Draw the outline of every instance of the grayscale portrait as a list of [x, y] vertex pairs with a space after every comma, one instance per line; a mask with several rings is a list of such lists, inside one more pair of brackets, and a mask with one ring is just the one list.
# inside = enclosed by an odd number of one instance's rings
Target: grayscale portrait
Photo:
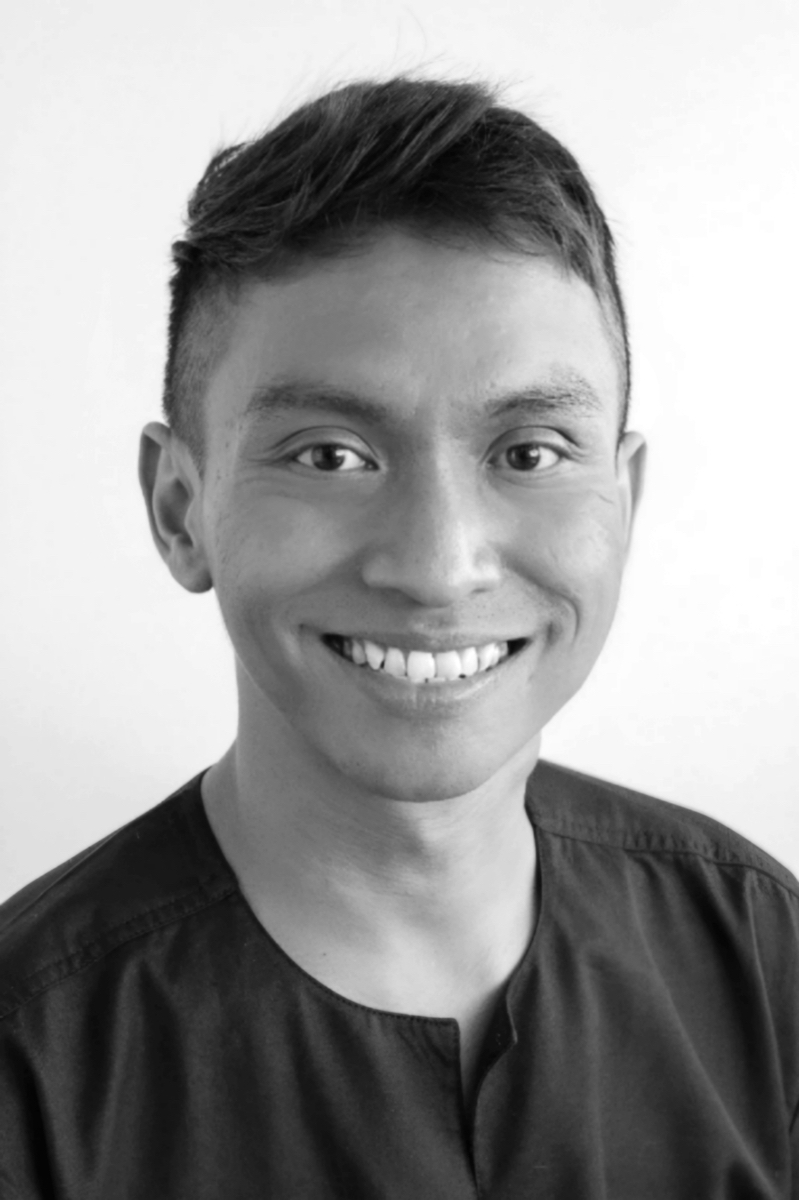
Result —
[[3, 317], [4, 792], [0, 818], [0, 1194], [10, 1200], [247, 1200], [251, 1197], [423, 1200], [732, 1200], [799, 1197], [799, 894], [795, 485], [797, 10], [790, 0], [641, 9], [628, 4], [502, 5], [301, 0], [295, 5], [60, 6], [47, 1], [6, 16]]

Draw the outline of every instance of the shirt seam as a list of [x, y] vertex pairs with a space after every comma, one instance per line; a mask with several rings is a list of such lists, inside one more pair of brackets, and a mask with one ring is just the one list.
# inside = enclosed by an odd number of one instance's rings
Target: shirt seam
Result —
[[[11, 1016], [33, 1000], [82, 971], [94, 966], [114, 950], [213, 906], [235, 894], [235, 885], [221, 880], [222, 891], [209, 894], [206, 889], [219, 878], [213, 876], [201, 881], [191, 892], [175, 896], [151, 908], [142, 910], [124, 922], [103, 934], [102, 939], [86, 943], [68, 955], [54, 959], [24, 976], [12, 986], [19, 995], [30, 983], [34, 987], [28, 994], [0, 1005], [0, 1021]], [[190, 900], [199, 890], [203, 893], [193, 904]], [[138, 928], [142, 921], [148, 922], [145, 928]], [[54, 972], [53, 978], [41, 978]], [[180, 906], [180, 911], [174, 911], [176, 905]], [[36, 980], [41, 980], [40, 986], [36, 986]]]
[[[612, 850], [644, 855], [691, 855], [717, 866], [738, 867], [755, 873], [768, 879], [795, 900], [799, 899], [796, 891], [765, 866], [750, 861], [734, 854], [713, 853], [704, 846], [685, 844], [678, 846], [673, 845], [647, 846], [628, 842], [629, 835], [625, 838], [622, 832], [610, 827], [604, 829], [576, 823], [567, 826], [553, 827], [533, 810], [529, 810], [534, 824], [551, 836], [602, 845]], [[659, 838], [668, 836], [657, 834], [641, 834], [645, 838]]]

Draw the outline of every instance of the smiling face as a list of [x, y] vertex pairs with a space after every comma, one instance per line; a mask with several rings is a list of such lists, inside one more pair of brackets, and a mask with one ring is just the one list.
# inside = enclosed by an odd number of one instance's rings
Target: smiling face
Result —
[[205, 403], [207, 455], [196, 532], [238, 660], [242, 720], [360, 788], [405, 800], [461, 795], [485, 782], [532, 746], [540, 729], [582, 684], [601, 649], [616, 607], [635, 494], [640, 439], [628, 434], [617, 450], [621, 394], [617, 359], [599, 304], [589, 287], [547, 259], [441, 246], [393, 232], [353, 256], [311, 265], [287, 280], [247, 284], [238, 302], [229, 348], [211, 380]]

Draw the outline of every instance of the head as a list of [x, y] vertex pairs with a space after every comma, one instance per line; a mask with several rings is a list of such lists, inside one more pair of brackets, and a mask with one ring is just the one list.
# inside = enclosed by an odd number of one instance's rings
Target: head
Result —
[[149, 426], [143, 439], [142, 477], [157, 545], [177, 579], [191, 591], [214, 587], [237, 655], [242, 723], [361, 789], [403, 799], [439, 799], [469, 792], [530, 753], [541, 727], [582, 684], [602, 646], [615, 610], [641, 474], [642, 440], [625, 430], [630, 375], [626, 328], [608, 227], [578, 164], [560, 144], [526, 116], [500, 106], [479, 86], [402, 80], [343, 88], [299, 110], [261, 139], [216, 155], [191, 201], [187, 237], [176, 244], [165, 405], [169, 427]]

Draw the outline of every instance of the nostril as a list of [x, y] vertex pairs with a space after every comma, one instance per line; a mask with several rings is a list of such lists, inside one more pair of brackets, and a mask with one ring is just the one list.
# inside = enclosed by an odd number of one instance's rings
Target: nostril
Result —
[[480, 592], [494, 590], [501, 581], [502, 572], [498, 560], [489, 553], [474, 554], [464, 547], [453, 546], [428, 548], [415, 544], [398, 547], [385, 547], [368, 558], [362, 569], [362, 578], [369, 588], [391, 589], [404, 594], [427, 607], [448, 607], [470, 595]]

